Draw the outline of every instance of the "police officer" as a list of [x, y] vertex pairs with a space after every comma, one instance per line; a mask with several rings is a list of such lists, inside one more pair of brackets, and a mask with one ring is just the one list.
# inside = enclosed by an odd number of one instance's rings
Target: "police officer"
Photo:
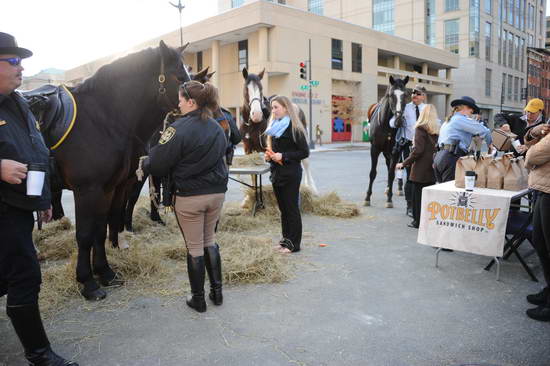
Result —
[[453, 113], [449, 120], [443, 124], [441, 128], [438, 143], [439, 150], [434, 159], [434, 164], [436, 179], [438, 183], [450, 181], [455, 179], [455, 171], [456, 161], [462, 156], [467, 155], [473, 136], [479, 135], [484, 138], [488, 146], [492, 147], [492, 137], [489, 129], [479, 122], [472, 118], [472, 114], [479, 114], [480, 110], [473, 98], [465, 96], [451, 102], [452, 111]]
[[[396, 137], [396, 149], [395, 153], [399, 155], [399, 161], [404, 161], [409, 157], [413, 140], [414, 140], [415, 126], [420, 114], [425, 107], [426, 89], [420, 85], [416, 85], [412, 92], [411, 102], [406, 104], [403, 114], [405, 123], [404, 126], [398, 129]], [[407, 203], [407, 213], [412, 216], [412, 185], [409, 180], [411, 169], [410, 167], [406, 167], [407, 177], [405, 185], [405, 196]], [[389, 123], [392, 128], [395, 128], [395, 117], [392, 117]]]
[[36, 252], [32, 240], [32, 232], [34, 224], [33, 211], [40, 211], [44, 220], [48, 222], [51, 218], [51, 198], [47, 176], [41, 196], [26, 196], [26, 180], [28, 163], [48, 165], [49, 152], [38, 129], [36, 122], [24, 100], [15, 90], [21, 85], [23, 68], [21, 64], [22, 59], [29, 57], [33, 54], [27, 49], [18, 47], [15, 38], [9, 34], [0, 32], [0, 234], [0, 296], [7, 295], [7, 314], [25, 350], [25, 356], [31, 365], [50, 366], [79, 366], [75, 363], [66, 360], [53, 352], [43, 327], [38, 304], [38, 297], [41, 281], [41, 274]]

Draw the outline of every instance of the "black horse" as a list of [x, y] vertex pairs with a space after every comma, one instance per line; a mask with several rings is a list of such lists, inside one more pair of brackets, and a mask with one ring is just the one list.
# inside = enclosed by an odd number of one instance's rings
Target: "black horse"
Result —
[[[370, 180], [365, 200], [365, 206], [370, 206], [371, 202], [372, 186], [377, 174], [377, 167], [379, 155], [383, 153], [388, 170], [388, 183], [386, 191], [387, 198], [386, 207], [393, 208], [392, 195], [393, 182], [395, 177], [395, 167], [398, 161], [398, 154], [394, 154], [394, 147], [396, 138], [397, 128], [403, 126], [404, 118], [403, 113], [405, 106], [410, 101], [410, 92], [405, 88], [409, 80], [408, 76], [403, 79], [395, 79], [391, 75], [389, 78], [390, 85], [388, 87], [385, 95], [378, 104], [368, 109], [372, 111], [372, 116], [370, 116], [369, 129], [371, 145], [371, 163]], [[390, 127], [389, 121], [395, 115], [395, 128]]]
[[[145, 182], [148, 178], [150, 189], [150, 219], [155, 222], [164, 225], [163, 221], [159, 214], [158, 209], [162, 203], [165, 207], [170, 204], [171, 197], [170, 190], [165, 186], [169, 183], [166, 177], [144, 176], [141, 181], [136, 181], [129, 190], [128, 197], [125, 207], [124, 222], [124, 228], [129, 232], [133, 232], [133, 212], [138, 199]], [[209, 66], [197, 73], [192, 73], [192, 68], [188, 66], [187, 70], [192, 80], [198, 81], [204, 84], [211, 79], [215, 72], [209, 73]], [[151, 148], [157, 145], [163, 130], [165, 126], [161, 126], [158, 130], [153, 133], [147, 144], [143, 155], [147, 155]], [[178, 118], [179, 114], [175, 113], [167, 116], [166, 125], [173, 123]]]
[[114, 246], [118, 244], [118, 233], [123, 226], [124, 207], [127, 197], [127, 188], [135, 177], [138, 159], [144, 149], [145, 143], [158, 128], [167, 112], [176, 108], [178, 99], [177, 92], [180, 83], [191, 80], [182, 63], [181, 49], [170, 48], [162, 40], [158, 48], [149, 48], [122, 58], [102, 67], [91, 77], [71, 90], [78, 108], [75, 124], [67, 138], [53, 153], [66, 189], [73, 190], [75, 199], [76, 227], [76, 237], [78, 245], [78, 255], [76, 273], [77, 280], [82, 284], [81, 294], [88, 300], [99, 300], [106, 296], [93, 275], [97, 275], [102, 286], [120, 285], [124, 283], [108, 264], [105, 249], [108, 223], [110, 228], [109, 236]]

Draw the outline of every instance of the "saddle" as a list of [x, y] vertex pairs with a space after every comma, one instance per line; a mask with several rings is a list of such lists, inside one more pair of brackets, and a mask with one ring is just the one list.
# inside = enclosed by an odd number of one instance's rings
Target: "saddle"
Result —
[[368, 108], [367, 117], [370, 122], [371, 118], [375, 111], [378, 105], [378, 103], [374, 103]]
[[38, 122], [41, 131], [47, 146], [52, 150], [60, 146], [69, 134], [73, 127], [76, 119], [77, 111], [76, 103], [70, 91], [64, 85], [56, 86], [48, 84], [33, 90], [22, 92], [22, 96], [26, 99], [33, 114]]

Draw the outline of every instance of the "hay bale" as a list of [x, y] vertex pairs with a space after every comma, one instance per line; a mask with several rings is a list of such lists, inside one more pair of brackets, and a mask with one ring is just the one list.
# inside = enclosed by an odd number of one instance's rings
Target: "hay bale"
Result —
[[[342, 218], [351, 218], [359, 215], [360, 211], [358, 206], [351, 202], [343, 201], [336, 192], [332, 192], [318, 196], [314, 195], [308, 187], [300, 186], [300, 204], [301, 212], [315, 215]], [[263, 196], [265, 208], [266, 209], [259, 211], [267, 215], [278, 216], [279, 214], [277, 202], [272, 186], [265, 186], [263, 189]], [[254, 190], [248, 188], [245, 192], [250, 201], [254, 202]]]
[[267, 164], [264, 159], [264, 153], [253, 153], [246, 155], [235, 155], [233, 159], [232, 166], [236, 168], [244, 167], [259, 166]]
[[33, 231], [33, 240], [39, 252], [39, 260], [49, 259], [50, 260], [59, 260], [69, 258], [77, 249], [75, 237], [75, 231], [69, 218], [65, 217], [59, 220], [44, 224], [42, 230], [37, 230]]

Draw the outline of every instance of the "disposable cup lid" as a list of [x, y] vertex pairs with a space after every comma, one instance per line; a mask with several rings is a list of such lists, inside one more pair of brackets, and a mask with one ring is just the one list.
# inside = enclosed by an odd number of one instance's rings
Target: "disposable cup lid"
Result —
[[31, 171], [43, 171], [43, 172], [47, 171], [47, 166], [46, 164], [38, 163], [32, 163], [28, 164], [28, 170]]

